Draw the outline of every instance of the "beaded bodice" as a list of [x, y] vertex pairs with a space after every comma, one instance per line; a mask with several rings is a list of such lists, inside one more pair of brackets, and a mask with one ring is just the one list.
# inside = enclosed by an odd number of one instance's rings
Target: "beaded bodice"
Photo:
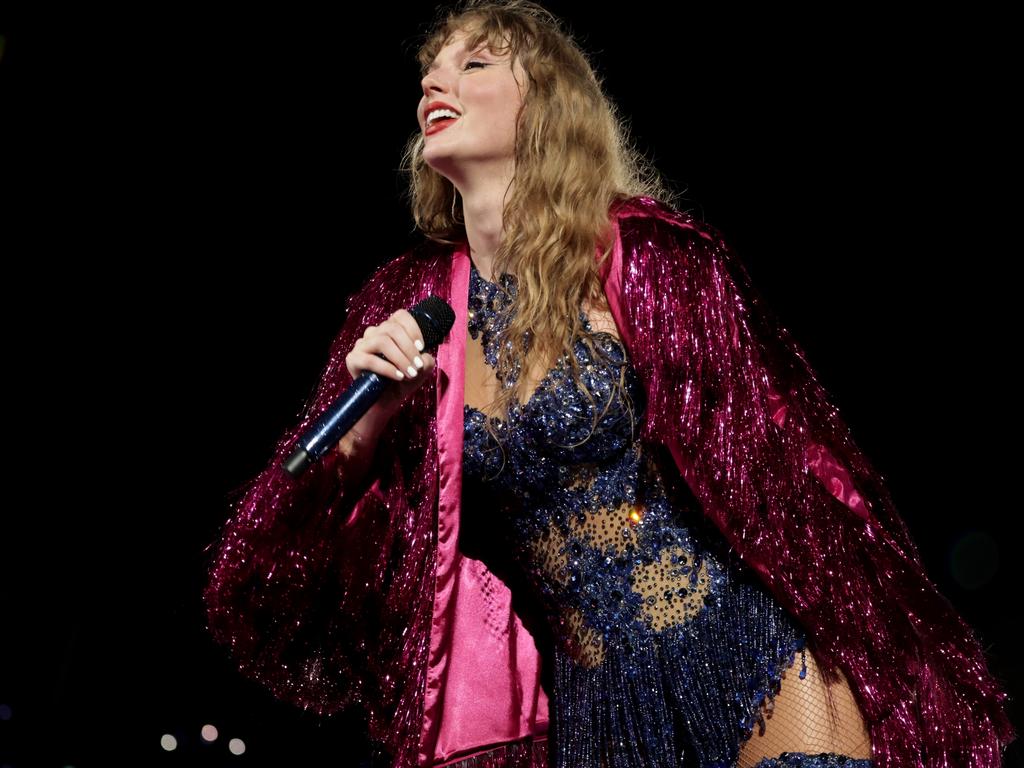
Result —
[[[487, 440], [476, 430], [471, 430], [472, 449], [468, 455], [473, 470], [527, 499], [553, 489], [553, 483], [564, 488], [571, 484], [571, 475], [593, 469], [600, 463], [606, 471], [617, 470], [617, 474], [635, 476], [636, 461], [624, 456], [637, 438], [642, 421], [644, 394], [620, 341], [610, 332], [593, 332], [587, 315], [580, 310], [581, 323], [607, 358], [592, 356], [582, 340], [577, 341], [574, 349], [583, 380], [594, 401], [572, 385], [569, 362], [564, 355], [539, 383], [525, 405], [513, 400], [508, 421], [496, 417], [492, 422], [501, 436], [499, 444]], [[511, 316], [508, 311], [516, 295], [515, 279], [503, 274], [502, 287], [482, 279], [475, 267], [470, 268], [469, 331], [473, 338], [481, 340], [487, 364], [496, 370], [498, 349]], [[469, 421], [482, 426], [486, 415], [467, 404], [465, 410]], [[515, 369], [502, 386], [513, 387], [521, 372], [521, 362], [516, 361]], [[613, 392], [613, 382], [624, 379], [624, 391]], [[593, 416], [599, 415], [595, 429]]]
[[[584, 342], [576, 341], [575, 350], [585, 384], [594, 396], [595, 404], [573, 386], [564, 357], [543, 379], [525, 405], [513, 402], [508, 420], [492, 419], [501, 441], [496, 441], [484, 427], [485, 413], [465, 404], [464, 473], [495, 485], [520, 502], [508, 510], [516, 516], [509, 527], [516, 553], [530, 570], [531, 582], [559, 618], [571, 621], [589, 647], [581, 655], [597, 661], [605, 641], [626, 643], [649, 630], [663, 629], [700, 611], [718, 569], [673, 517], [657, 473], [644, 456], [638, 436], [644, 408], [643, 392], [620, 341], [610, 333], [598, 332], [598, 340], [612, 363], [592, 359]], [[515, 279], [503, 274], [500, 285], [485, 281], [473, 265], [470, 279], [469, 330], [473, 338], [481, 338], [488, 365], [497, 366], [497, 350], [510, 316], [507, 309], [516, 296]], [[626, 381], [626, 390], [613, 392], [612, 383], [621, 377]], [[592, 328], [582, 309], [579, 316], [587, 332]], [[594, 412], [604, 412], [591, 433]], [[504, 385], [513, 386], [519, 367]]]

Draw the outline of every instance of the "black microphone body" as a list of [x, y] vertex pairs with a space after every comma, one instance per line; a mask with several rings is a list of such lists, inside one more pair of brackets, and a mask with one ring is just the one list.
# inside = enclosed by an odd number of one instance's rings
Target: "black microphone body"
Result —
[[366, 370], [362, 372], [342, 396], [335, 401], [307, 431], [300, 440], [300, 444], [282, 466], [290, 474], [297, 477], [341, 440], [344, 436], [378, 399], [388, 381], [375, 372]]
[[[391, 380], [367, 369], [357, 377], [349, 388], [336, 399], [303, 435], [294, 451], [282, 465], [283, 469], [294, 477], [298, 477], [316, 461], [333, 448], [377, 400], [384, 388]], [[436, 296], [429, 296], [409, 310], [418, 323], [424, 342], [424, 351], [435, 349], [448, 333], [454, 323], [455, 313], [444, 300]]]

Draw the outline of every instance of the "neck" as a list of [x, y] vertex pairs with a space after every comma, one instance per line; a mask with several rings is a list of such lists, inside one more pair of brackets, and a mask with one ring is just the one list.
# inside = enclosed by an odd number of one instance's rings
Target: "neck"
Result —
[[469, 255], [481, 276], [488, 281], [494, 281], [493, 269], [494, 257], [502, 239], [504, 205], [512, 180], [511, 173], [489, 173], [470, 178], [460, 179], [454, 182], [462, 201], [462, 208], [469, 249]]

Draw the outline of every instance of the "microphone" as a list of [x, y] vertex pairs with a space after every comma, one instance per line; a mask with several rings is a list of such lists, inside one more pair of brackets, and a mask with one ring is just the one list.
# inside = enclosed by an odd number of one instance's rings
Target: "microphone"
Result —
[[[297, 477], [338, 443], [342, 438], [377, 400], [386, 384], [392, 380], [365, 369], [345, 392], [340, 395], [302, 436], [297, 447], [289, 458], [281, 465], [291, 476]], [[416, 319], [424, 340], [424, 351], [432, 351], [447, 335], [455, 322], [455, 313], [449, 304], [434, 294], [414, 305], [408, 312]], [[378, 353], [379, 357], [384, 358], [384, 354]]]

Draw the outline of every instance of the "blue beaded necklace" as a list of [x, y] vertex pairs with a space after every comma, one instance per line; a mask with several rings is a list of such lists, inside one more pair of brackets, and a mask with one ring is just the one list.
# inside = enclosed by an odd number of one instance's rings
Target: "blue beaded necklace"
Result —
[[[500, 284], [485, 280], [471, 260], [467, 323], [469, 332], [474, 340], [480, 338], [486, 362], [496, 371], [499, 346], [513, 315], [513, 306], [518, 293], [516, 277], [504, 272], [499, 278]], [[586, 313], [580, 308], [579, 318], [586, 333], [607, 339], [604, 344], [610, 343], [621, 348], [623, 344], [612, 334], [604, 331], [594, 332]], [[514, 386], [521, 371], [521, 362], [516, 359], [513, 372], [505, 379], [505, 389]], [[524, 335], [524, 350], [528, 353], [530, 346], [530, 331]], [[557, 363], [558, 368], [566, 367], [567, 363], [564, 354]]]
[[517, 295], [517, 282], [515, 277], [504, 272], [501, 276], [499, 284], [484, 280], [475, 265], [471, 262], [468, 314], [468, 327], [470, 333], [475, 340], [483, 334], [482, 343], [486, 350], [490, 343], [508, 324], [508, 310]]
[[[503, 272], [499, 279], [500, 284], [485, 280], [471, 261], [467, 326], [473, 339], [480, 339], [484, 350], [485, 359], [492, 368], [497, 369], [498, 345], [502, 339], [512, 317], [511, 309], [517, 295], [517, 282], [515, 276]], [[517, 360], [514, 370], [505, 383], [506, 388], [513, 386], [518, 378], [521, 366]], [[523, 340], [529, 350], [529, 333]]]

